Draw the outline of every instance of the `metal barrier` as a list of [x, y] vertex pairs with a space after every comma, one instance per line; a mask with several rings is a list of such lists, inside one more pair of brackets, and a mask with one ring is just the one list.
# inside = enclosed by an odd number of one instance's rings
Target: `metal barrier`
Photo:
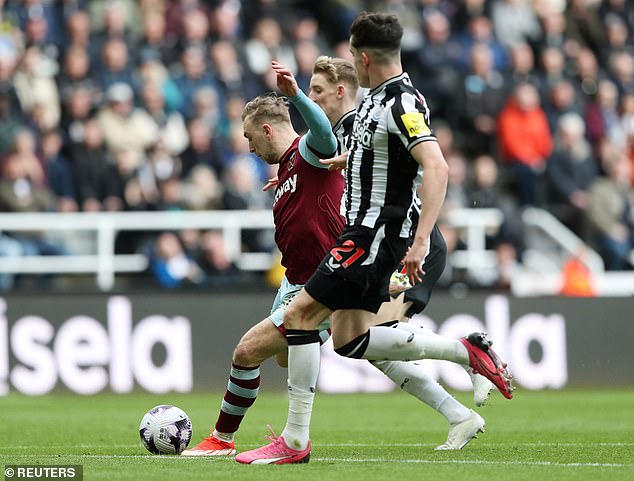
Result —
[[[4, 257], [0, 263], [0, 273], [95, 273], [97, 286], [104, 292], [113, 289], [116, 273], [127, 272], [141, 272], [147, 268], [148, 260], [144, 254], [115, 254], [116, 233], [122, 231], [158, 231], [188, 229], [215, 229], [223, 234], [228, 257], [242, 270], [267, 270], [274, 261], [275, 253], [267, 252], [242, 252], [242, 231], [252, 229], [274, 229], [272, 212], [268, 210], [255, 211], [190, 211], [67, 213], [0, 213], [0, 229], [10, 232], [37, 231], [50, 233], [63, 232], [67, 237], [72, 232], [91, 231], [96, 237], [96, 253], [56, 256]], [[449, 223], [463, 231], [466, 250], [456, 254], [451, 260], [459, 267], [467, 269], [477, 269], [485, 262], [490, 262], [493, 254], [485, 249], [485, 236], [487, 229], [498, 228], [503, 216], [497, 209], [455, 209], [449, 215]]]

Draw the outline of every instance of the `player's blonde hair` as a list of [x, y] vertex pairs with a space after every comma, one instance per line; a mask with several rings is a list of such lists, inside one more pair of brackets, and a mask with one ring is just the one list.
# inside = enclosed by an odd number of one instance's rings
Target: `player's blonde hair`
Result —
[[268, 93], [254, 98], [244, 106], [241, 116], [243, 122], [248, 118], [252, 121], [257, 123], [261, 122], [274, 123], [291, 123], [288, 105], [288, 101], [285, 97], [276, 95], [275, 93]]
[[313, 74], [322, 74], [331, 84], [343, 83], [348, 87], [349, 93], [354, 98], [359, 87], [359, 83], [356, 70], [353, 64], [349, 61], [342, 58], [325, 56], [319, 56], [315, 62], [313, 68]]

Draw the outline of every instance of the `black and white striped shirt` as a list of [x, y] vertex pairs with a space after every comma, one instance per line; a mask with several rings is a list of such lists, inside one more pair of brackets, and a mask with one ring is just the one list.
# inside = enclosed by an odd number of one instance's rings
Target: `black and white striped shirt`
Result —
[[386, 81], [367, 93], [357, 111], [353, 127], [347, 167], [346, 198], [347, 224], [373, 228], [388, 221], [401, 223], [400, 236], [406, 238], [410, 235], [412, 211], [418, 201], [417, 190], [422, 178], [422, 168], [410, 154], [410, 150], [418, 143], [436, 139], [429, 125], [429, 111], [424, 98], [413, 86], [407, 72]]
[[341, 117], [337, 122], [333, 128], [333, 132], [337, 139], [337, 149], [336, 156], [348, 151], [350, 139], [354, 122], [356, 111], [352, 110]]

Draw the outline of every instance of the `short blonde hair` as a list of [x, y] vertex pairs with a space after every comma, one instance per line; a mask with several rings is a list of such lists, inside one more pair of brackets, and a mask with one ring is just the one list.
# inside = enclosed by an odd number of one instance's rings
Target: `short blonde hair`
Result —
[[350, 88], [350, 95], [354, 97], [359, 87], [359, 83], [357, 73], [353, 64], [349, 61], [342, 58], [325, 56], [319, 56], [315, 62], [313, 68], [313, 74], [322, 74], [332, 84], [343, 83]]
[[241, 116], [243, 123], [248, 116], [254, 122], [283, 123], [291, 123], [289, 111], [288, 102], [286, 97], [276, 95], [275, 93], [268, 93], [254, 98], [244, 106]]

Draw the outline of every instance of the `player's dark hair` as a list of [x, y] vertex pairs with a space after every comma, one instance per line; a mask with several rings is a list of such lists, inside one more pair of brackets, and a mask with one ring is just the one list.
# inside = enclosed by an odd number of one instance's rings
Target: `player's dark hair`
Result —
[[350, 40], [351, 46], [358, 49], [368, 48], [380, 50], [399, 50], [403, 33], [403, 29], [399, 22], [398, 18], [395, 14], [373, 13], [364, 11], [359, 14], [351, 25], [350, 32], [351, 36]]

